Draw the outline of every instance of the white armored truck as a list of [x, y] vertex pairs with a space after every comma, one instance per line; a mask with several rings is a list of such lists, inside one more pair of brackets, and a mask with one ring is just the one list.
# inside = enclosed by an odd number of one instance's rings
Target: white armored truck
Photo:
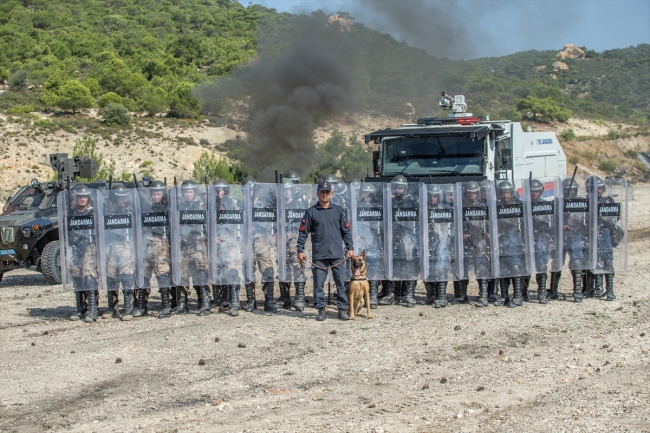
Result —
[[402, 175], [413, 181], [439, 184], [488, 179], [496, 181], [505, 180], [513, 181], [529, 177], [531, 173], [533, 178], [566, 177], [566, 157], [554, 132], [538, 132], [524, 131], [520, 123], [507, 120], [485, 120], [466, 112], [467, 106], [463, 95], [451, 97], [443, 92], [439, 104], [442, 109], [453, 111], [446, 117], [418, 119], [417, 124], [404, 124], [399, 128], [379, 130], [364, 136], [366, 144], [373, 142], [379, 146], [373, 153], [373, 176], [369, 176], [365, 181], [374, 182], [389, 182], [395, 175]]

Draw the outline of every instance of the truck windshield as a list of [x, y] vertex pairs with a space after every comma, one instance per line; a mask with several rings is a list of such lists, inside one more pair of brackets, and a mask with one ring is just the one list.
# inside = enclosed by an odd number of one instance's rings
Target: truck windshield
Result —
[[460, 136], [433, 136], [429, 137], [393, 138], [384, 140], [384, 150], [383, 173], [386, 177], [399, 174], [417, 176], [460, 174], [483, 174], [484, 140], [478, 140]]

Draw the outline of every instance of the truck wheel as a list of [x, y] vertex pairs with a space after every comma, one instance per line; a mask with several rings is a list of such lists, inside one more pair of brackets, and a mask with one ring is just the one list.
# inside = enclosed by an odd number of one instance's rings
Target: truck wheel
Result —
[[53, 285], [61, 284], [62, 280], [61, 276], [60, 261], [60, 246], [59, 241], [52, 241], [44, 247], [41, 257], [41, 269], [47, 283]]

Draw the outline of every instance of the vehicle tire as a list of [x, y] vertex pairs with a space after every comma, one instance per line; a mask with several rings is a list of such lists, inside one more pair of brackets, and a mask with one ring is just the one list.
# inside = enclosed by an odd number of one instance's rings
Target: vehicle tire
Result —
[[41, 257], [41, 269], [47, 283], [53, 285], [61, 284], [62, 281], [60, 263], [60, 245], [58, 240], [48, 243], [44, 248]]
[[0, 273], [0, 283], [2, 281], [3, 277], [3, 273]]

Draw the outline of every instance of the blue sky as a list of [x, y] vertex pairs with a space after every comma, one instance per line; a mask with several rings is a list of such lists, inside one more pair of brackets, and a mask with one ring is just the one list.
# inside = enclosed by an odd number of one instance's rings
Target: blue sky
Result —
[[[392, 0], [257, 0], [253, 2], [282, 12], [305, 13], [320, 9], [327, 13], [346, 10], [358, 22], [425, 50], [434, 55], [453, 59], [499, 56], [527, 50], [559, 50], [566, 42], [600, 51], [615, 48], [622, 48], [650, 42], [650, 0], [563, 0]], [[244, 4], [249, 4], [244, 0], [239, 0]]]

